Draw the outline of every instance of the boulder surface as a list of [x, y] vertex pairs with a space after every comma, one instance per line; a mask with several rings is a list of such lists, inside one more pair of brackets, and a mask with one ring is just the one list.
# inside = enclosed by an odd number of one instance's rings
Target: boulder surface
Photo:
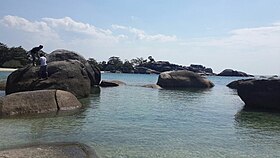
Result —
[[29, 91], [10, 94], [0, 98], [0, 104], [1, 110], [0, 112], [1, 116], [17, 115], [22, 114], [35, 114], [55, 112], [59, 110], [65, 111], [66, 110], [71, 110], [79, 108], [82, 106], [80, 102], [77, 99], [72, 93], [66, 91], [56, 90], [39, 90], [37, 91]]
[[86, 71], [91, 82], [91, 86], [98, 85], [99, 85], [101, 78], [101, 74], [100, 70], [96, 67], [88, 63], [88, 61], [83, 57], [77, 53], [72, 51], [61, 49], [59, 49], [54, 51], [48, 55], [48, 62], [60, 61], [77, 60], [81, 62], [82, 63], [85, 70]]
[[75, 60], [70, 60], [66, 61], [55, 61], [48, 64], [48, 79], [42, 80], [38, 78], [39, 67], [36, 67], [29, 65], [23, 68], [17, 70], [13, 72], [9, 75], [7, 79], [6, 90], [6, 94], [16, 93], [17, 92], [37, 90], [50, 89], [58, 89], [68, 91], [74, 94], [76, 97], [81, 98], [87, 97], [90, 93], [90, 87], [91, 89], [90, 82], [91, 82], [86, 71], [84, 70], [83, 66], [79, 61]]
[[170, 71], [161, 73], [158, 78], [157, 85], [158, 85], [163, 88], [210, 88], [214, 86], [214, 84], [210, 81], [193, 72], [185, 70], [180, 70], [178, 71]]

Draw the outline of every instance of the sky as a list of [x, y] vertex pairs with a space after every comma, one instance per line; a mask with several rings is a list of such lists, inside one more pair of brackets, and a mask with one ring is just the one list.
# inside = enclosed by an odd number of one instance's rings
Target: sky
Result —
[[210, 68], [216, 73], [228, 68], [256, 75], [280, 75], [280, 0], [176, 0], [172, 1], [166, 0], [53, 0], [0, 0], [0, 41], [10, 47], [15, 46], [21, 46], [27, 50], [42, 44], [45, 52], [50, 53], [57, 49], [65, 49], [77, 52], [86, 58], [92, 57], [98, 61], [106, 61], [112, 56], [120, 57], [123, 61], [139, 57], [146, 58], [151, 55], [157, 61], [167, 61], [181, 65], [200, 64]]

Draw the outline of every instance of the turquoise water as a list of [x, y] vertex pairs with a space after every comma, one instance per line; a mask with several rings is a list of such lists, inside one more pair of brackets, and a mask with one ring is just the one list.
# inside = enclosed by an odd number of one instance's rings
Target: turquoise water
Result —
[[272, 113], [256, 111], [248, 111], [243, 109], [244, 104], [237, 95], [235, 90], [228, 89], [225, 85], [232, 81], [241, 78], [221, 77], [208, 77], [211, 81], [215, 83], [215, 87], [207, 90], [159, 90], [140, 87], [142, 85], [156, 83], [158, 75], [122, 74], [102, 74], [102, 78], [109, 80], [114, 79], [124, 81], [128, 85], [111, 88], [101, 88], [99, 93], [94, 92], [89, 98], [80, 100], [85, 105], [83, 109], [72, 114], [42, 117], [8, 118], [0, 120], [0, 148], [5, 148], [13, 146], [32, 143], [51, 142], [68, 142], [77, 141], [87, 144], [95, 149], [100, 157], [133, 158], [149, 158], [153, 157], [168, 158], [207, 157], [280, 157], [280, 117], [279, 113]]

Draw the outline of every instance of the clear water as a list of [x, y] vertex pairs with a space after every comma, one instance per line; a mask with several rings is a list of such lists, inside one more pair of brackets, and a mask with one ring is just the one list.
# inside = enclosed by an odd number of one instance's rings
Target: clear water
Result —
[[84, 105], [83, 109], [73, 114], [41, 117], [4, 118], [0, 120], [0, 148], [5, 148], [13, 146], [32, 143], [51, 142], [68, 142], [77, 141], [87, 144], [95, 149], [100, 157], [132, 158], [175, 158], [198, 157], [280, 157], [280, 113], [249, 111], [243, 110], [244, 104], [237, 95], [235, 91], [228, 88], [225, 85], [232, 81], [241, 78], [217, 77], [208, 77], [211, 81], [215, 83], [215, 87], [208, 90], [159, 90], [140, 87], [140, 85], [152, 83], [156, 83], [158, 75], [120, 74], [102, 74], [102, 78], [109, 80], [114, 79], [126, 82], [128, 86], [123, 86], [111, 88], [101, 88], [100, 93], [93, 93], [89, 98], [80, 100]]

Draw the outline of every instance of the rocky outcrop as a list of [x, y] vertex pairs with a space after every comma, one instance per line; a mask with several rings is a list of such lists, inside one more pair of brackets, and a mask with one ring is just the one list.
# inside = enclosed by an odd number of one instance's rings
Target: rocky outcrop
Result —
[[135, 69], [135, 73], [144, 73], [148, 74], [153, 73], [158, 74], [162, 72], [171, 71], [186, 70], [194, 72], [199, 73], [206, 75], [214, 75], [213, 70], [210, 68], [206, 68], [206, 67], [202, 65], [192, 64], [189, 66], [183, 66], [175, 64], [170, 63], [167, 61], [155, 61], [153, 62], [149, 62], [141, 64]]
[[182, 70], [178, 71], [174, 71], [164, 72], [160, 74], [158, 79], [157, 84], [158, 85], [163, 88], [210, 88], [214, 86], [214, 84], [210, 81], [193, 72], [185, 70]]
[[127, 84], [121, 81], [116, 80], [108, 81], [102, 80], [100, 84], [101, 87], [114, 87], [122, 85], [126, 85]]
[[94, 150], [88, 146], [84, 144], [78, 143], [50, 143], [48, 144], [28, 145], [11, 149], [7, 149], [3, 150], [0, 151], [0, 157], [3, 158], [98, 158], [98, 157]]
[[255, 77], [252, 75], [250, 75], [244, 72], [234, 70], [230, 69], [227, 69], [223, 70], [220, 74], [219, 72], [218, 76], [231, 76], [246, 77]]
[[159, 74], [161, 73], [157, 71], [149, 68], [143, 67], [135, 67], [134, 73], [143, 74]]
[[13, 72], [9, 75], [7, 79], [6, 90], [6, 94], [9, 94], [17, 92], [26, 91], [38, 90], [47, 89], [58, 89], [68, 91], [74, 94], [76, 97], [81, 98], [87, 97], [90, 93], [90, 87], [91, 82], [88, 76], [88, 74], [84, 68], [83, 64], [77, 60], [70, 60], [66, 61], [55, 61], [48, 64], [48, 79], [44, 80], [39, 80], [38, 75], [39, 67], [36, 67], [29, 65], [23, 68], [17, 70]]
[[208, 75], [214, 75], [213, 70], [211, 68], [207, 68], [204, 66], [203, 65], [191, 64], [190, 66], [186, 67], [186, 71], [187, 70], [198, 73]]
[[15, 93], [1, 97], [0, 102], [1, 107], [1, 111], [0, 112], [1, 116], [19, 115], [22, 114], [35, 114], [46, 113], [55, 112], [59, 110], [65, 111], [66, 110], [71, 110], [79, 108], [82, 106], [81, 104], [73, 94], [69, 92], [58, 90], [40, 90], [36, 91], [30, 91]]
[[77, 53], [72, 51], [61, 49], [59, 49], [54, 51], [48, 55], [48, 62], [61, 61], [77, 60], [81, 62], [91, 82], [91, 86], [98, 85], [99, 85], [101, 79], [101, 75], [100, 71], [96, 66], [89, 64], [87, 60], [83, 57]]
[[245, 106], [255, 108], [275, 109], [280, 110], [280, 79], [251, 79], [249, 80], [239, 80], [236, 84], [235, 88], [236, 87], [239, 97], [244, 101], [245, 105]]

